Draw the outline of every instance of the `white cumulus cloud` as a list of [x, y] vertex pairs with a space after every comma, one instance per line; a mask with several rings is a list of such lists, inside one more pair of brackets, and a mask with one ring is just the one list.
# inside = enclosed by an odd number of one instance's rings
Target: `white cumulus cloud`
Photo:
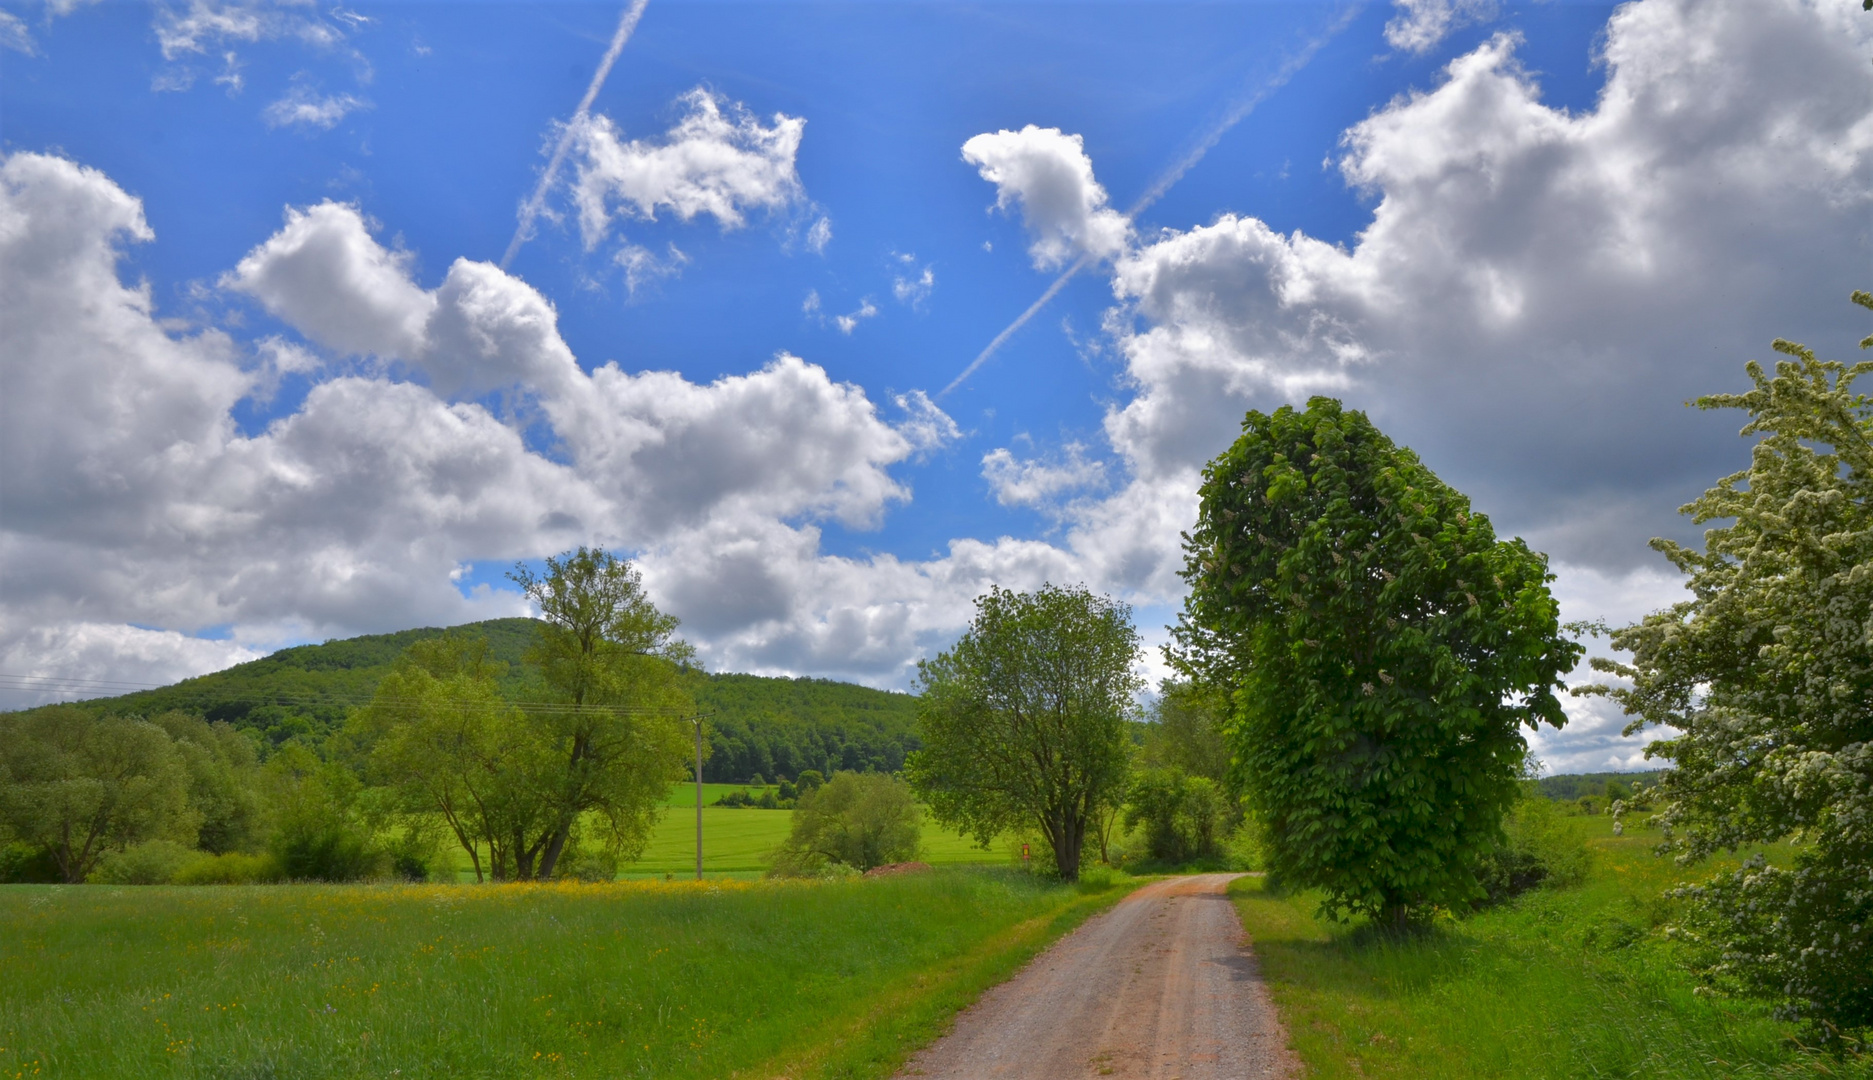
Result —
[[[885, 420], [863, 391], [796, 357], [782, 354], [754, 372], [697, 385], [672, 372], [626, 372], [614, 363], [585, 373], [558, 334], [555, 309], [536, 290], [489, 264], [458, 259], [434, 289], [413, 280], [409, 256], [384, 248], [356, 208], [332, 203], [294, 210], [224, 278], [324, 349], [396, 358], [427, 373], [432, 386], [325, 365], [307, 345], [266, 336], [249, 353], [218, 330], [179, 334], [159, 319], [145, 287], [123, 285], [117, 271], [121, 243], [153, 240], [139, 203], [102, 174], [57, 157], [20, 153], [0, 164], [0, 314], [10, 330], [0, 407], [0, 453], [25, 472], [7, 487], [0, 542], [8, 595], [0, 647], [12, 669], [89, 678], [101, 649], [120, 648], [131, 671], [141, 648], [169, 648], [175, 672], [243, 657], [236, 648], [187, 636], [204, 628], [233, 626], [235, 642], [249, 643], [461, 621], [523, 610], [512, 591], [459, 592], [453, 581], [464, 563], [534, 557], [588, 541], [680, 558], [694, 536], [817, 536], [817, 520], [865, 528], [909, 494], [890, 467], [955, 435], [953, 422], [925, 399], [906, 395], [900, 421]], [[302, 404], [255, 435], [242, 434], [231, 415], [243, 397], [267, 394], [285, 373], [314, 381]], [[521, 424], [466, 398], [501, 385], [521, 388], [553, 433], [555, 458], [530, 447]]]
[[[682, 97], [683, 115], [659, 140], [625, 140], [617, 126], [604, 115], [591, 115], [575, 134], [578, 160], [572, 187], [582, 233], [588, 249], [608, 235], [616, 216], [655, 219], [659, 212], [668, 212], [685, 221], [707, 214], [725, 230], [743, 227], [750, 212], [783, 210], [805, 199], [794, 161], [806, 126], [803, 119], [776, 114], [767, 126], [744, 107], [699, 87]], [[830, 225], [822, 218], [809, 233], [808, 244], [818, 251], [830, 237]]]
[[1084, 256], [1100, 259], [1119, 254], [1131, 236], [1131, 226], [1124, 216], [1107, 205], [1108, 194], [1095, 178], [1081, 135], [1029, 125], [1017, 132], [1006, 130], [976, 135], [963, 143], [962, 157], [998, 189], [996, 207], [1003, 210], [1018, 204], [1031, 237], [1030, 254], [1036, 268], [1054, 268]]
[[1063, 445], [1060, 460], [1018, 459], [1008, 447], [994, 449], [982, 458], [982, 475], [989, 483], [1000, 505], [1038, 507], [1050, 504], [1063, 495], [1106, 485], [1106, 468], [1103, 462], [1088, 457], [1085, 445], [1075, 440]]
[[1384, 37], [1395, 48], [1414, 53], [1424, 53], [1433, 48], [1451, 32], [1465, 25], [1488, 21], [1496, 16], [1495, 0], [1393, 0], [1397, 13], [1384, 27]]

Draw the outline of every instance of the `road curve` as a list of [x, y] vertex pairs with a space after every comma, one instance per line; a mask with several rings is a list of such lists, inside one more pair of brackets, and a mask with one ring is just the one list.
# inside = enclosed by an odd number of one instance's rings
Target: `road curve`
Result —
[[1143, 887], [1057, 943], [1010, 980], [992, 990], [959, 1016], [951, 1032], [911, 1059], [898, 1076], [969, 1080], [1003, 1077], [1042, 1080], [1113, 1077], [1161, 1080], [1261, 1080], [1299, 1074], [1225, 887], [1238, 875], [1214, 874], [1172, 879]]

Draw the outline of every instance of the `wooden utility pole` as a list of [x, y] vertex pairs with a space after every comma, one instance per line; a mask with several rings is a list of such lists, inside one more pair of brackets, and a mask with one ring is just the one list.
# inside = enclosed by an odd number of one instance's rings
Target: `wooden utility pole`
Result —
[[696, 807], [696, 879], [700, 882], [703, 878], [703, 779], [702, 775], [703, 755], [701, 732], [702, 721], [713, 714], [697, 714], [689, 718], [695, 727], [695, 785]]
[[696, 755], [695, 770], [696, 794], [696, 877], [699, 882], [703, 879], [703, 838], [702, 821], [703, 795], [701, 726], [702, 718], [699, 714], [693, 720], [695, 727], [695, 751]]

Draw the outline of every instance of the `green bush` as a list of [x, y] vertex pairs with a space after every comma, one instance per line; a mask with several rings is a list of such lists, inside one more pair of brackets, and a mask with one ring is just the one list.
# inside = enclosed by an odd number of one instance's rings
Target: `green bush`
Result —
[[341, 825], [320, 829], [283, 829], [276, 838], [271, 852], [286, 878], [293, 881], [350, 882], [382, 876], [389, 870], [387, 854], [374, 848], [367, 837], [355, 829]]
[[1591, 854], [1575, 830], [1568, 829], [1557, 803], [1536, 794], [1525, 794], [1503, 818], [1504, 841], [1482, 858], [1477, 876], [1484, 893], [1480, 902], [1485, 905], [1499, 903], [1536, 887], [1562, 888], [1580, 884], [1591, 869]]
[[1099, 893], [1118, 886], [1129, 880], [1128, 876], [1110, 866], [1088, 862], [1082, 864], [1082, 869], [1076, 885], [1079, 892], [1085, 894]]
[[864, 774], [842, 771], [813, 793], [802, 797], [793, 813], [791, 836], [777, 855], [773, 875], [814, 874], [823, 864], [838, 863], [863, 871], [876, 866], [915, 859], [921, 840], [921, 812], [907, 783], [894, 776], [874, 773]]
[[241, 885], [271, 883], [284, 880], [285, 874], [271, 854], [230, 853], [222, 854], [197, 853], [195, 857], [182, 865], [173, 876], [172, 883], [178, 885]]
[[601, 847], [579, 845], [570, 849], [561, 858], [555, 868], [555, 877], [564, 880], [577, 880], [585, 882], [603, 882], [616, 880], [620, 863], [616, 854]]
[[1205, 777], [1186, 775], [1180, 767], [1146, 769], [1134, 777], [1124, 818], [1128, 830], [1144, 826], [1146, 848], [1151, 858], [1169, 863], [1214, 857], [1220, 853], [1220, 845], [1228, 831], [1230, 806], [1218, 783]]
[[284, 747], [269, 764], [279, 791], [278, 826], [269, 848], [287, 880], [338, 882], [357, 881], [388, 874], [392, 857], [378, 846], [357, 815], [360, 785], [356, 777], [339, 765], [323, 763], [301, 747]]
[[0, 884], [47, 883], [57, 883], [63, 880], [56, 861], [49, 852], [40, 847], [14, 841], [0, 848]]
[[158, 839], [131, 846], [123, 850], [107, 854], [88, 878], [93, 883], [119, 885], [157, 885], [170, 883], [180, 868], [190, 861], [193, 854], [190, 850], [172, 841]]

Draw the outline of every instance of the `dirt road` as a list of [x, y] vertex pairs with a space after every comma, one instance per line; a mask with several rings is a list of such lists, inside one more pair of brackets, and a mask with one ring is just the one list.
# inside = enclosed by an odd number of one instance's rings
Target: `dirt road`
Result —
[[1218, 874], [1180, 878], [1144, 887], [1060, 941], [1011, 980], [989, 992], [958, 1018], [953, 1031], [912, 1059], [898, 1076], [973, 1080], [996, 1077], [1048, 1080], [1113, 1077], [1171, 1080], [1258, 1080], [1298, 1074], [1231, 903], [1223, 892], [1236, 875]]

